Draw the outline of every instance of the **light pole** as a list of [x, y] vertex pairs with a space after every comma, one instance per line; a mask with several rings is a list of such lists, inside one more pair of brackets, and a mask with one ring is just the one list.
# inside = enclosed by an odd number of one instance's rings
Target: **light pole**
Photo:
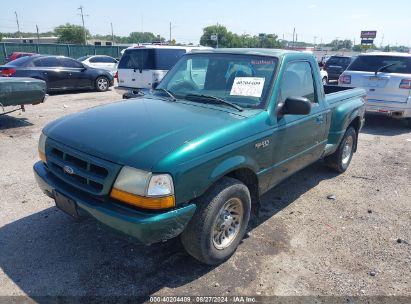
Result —
[[88, 16], [89, 15], [84, 15], [83, 10], [83, 8], [85, 7], [81, 6], [77, 9], [80, 10], [80, 14], [82, 21], [83, 30], [84, 38], [84, 44], [87, 44], [86, 29], [85, 30], [84, 16]]

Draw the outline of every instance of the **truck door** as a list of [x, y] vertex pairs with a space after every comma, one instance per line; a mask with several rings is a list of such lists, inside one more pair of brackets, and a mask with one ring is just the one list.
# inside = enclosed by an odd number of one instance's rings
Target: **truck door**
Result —
[[278, 104], [285, 101], [286, 98], [292, 96], [305, 97], [311, 101], [312, 105], [311, 113], [307, 115], [285, 115], [277, 117], [278, 129], [277, 139], [278, 144], [273, 147], [273, 158], [276, 169], [272, 182], [275, 183], [320, 158], [327, 142], [326, 133], [326, 109], [321, 101], [315, 85], [313, 69], [309, 61], [294, 61], [287, 64], [286, 70], [283, 74], [280, 86], [280, 92], [278, 98]]

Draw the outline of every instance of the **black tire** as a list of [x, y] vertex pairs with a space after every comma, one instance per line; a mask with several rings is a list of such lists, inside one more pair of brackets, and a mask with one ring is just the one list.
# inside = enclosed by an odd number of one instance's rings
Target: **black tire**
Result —
[[[357, 133], [353, 127], [349, 127], [346, 131], [342, 140], [337, 150], [332, 154], [326, 157], [325, 158], [326, 165], [330, 168], [340, 173], [345, 172], [349, 166], [350, 163], [357, 144]], [[351, 141], [351, 147], [348, 157], [345, 149], [348, 144], [349, 146]]]
[[[197, 209], [193, 217], [181, 235], [181, 240], [184, 247], [189, 254], [201, 262], [210, 265], [215, 265], [224, 262], [235, 252], [245, 233], [250, 216], [251, 204], [251, 199], [249, 189], [241, 182], [232, 178], [224, 177], [203, 195], [198, 201]], [[225, 234], [219, 239], [222, 240], [226, 235], [228, 241], [231, 237], [231, 241], [222, 248], [218, 249], [215, 241], [214, 228], [224, 226], [231, 228], [225, 230], [233, 231], [234, 236], [228, 236], [223, 232], [218, 232], [220, 235]], [[224, 213], [221, 211], [231, 204], [232, 201], [236, 204], [241, 204], [243, 213], [240, 220], [238, 215], [234, 212], [228, 215], [232, 221], [227, 223], [223, 218]], [[236, 222], [238, 222], [237, 228], [235, 229]], [[237, 210], [241, 211], [239, 205]]]
[[95, 87], [96, 91], [101, 92], [107, 91], [108, 90], [110, 86], [110, 82], [108, 78], [104, 76], [100, 76], [96, 79], [95, 83]]

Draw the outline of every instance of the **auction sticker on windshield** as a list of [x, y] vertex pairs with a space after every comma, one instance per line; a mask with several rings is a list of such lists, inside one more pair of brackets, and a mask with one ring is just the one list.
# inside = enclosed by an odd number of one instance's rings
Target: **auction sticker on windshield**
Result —
[[260, 97], [261, 97], [264, 85], [265, 79], [266, 78], [252, 77], [236, 77], [234, 80], [230, 95], [237, 96]]

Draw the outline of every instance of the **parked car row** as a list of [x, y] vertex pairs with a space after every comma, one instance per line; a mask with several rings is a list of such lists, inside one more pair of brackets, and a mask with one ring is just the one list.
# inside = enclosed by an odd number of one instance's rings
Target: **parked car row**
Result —
[[114, 78], [112, 74], [106, 70], [93, 68], [74, 59], [62, 56], [54, 56], [35, 55], [18, 58], [0, 67], [0, 75], [7, 77], [27, 77], [44, 80], [47, 88], [47, 92], [70, 90], [89, 89], [94, 89], [98, 91], [107, 91], [114, 83]]

